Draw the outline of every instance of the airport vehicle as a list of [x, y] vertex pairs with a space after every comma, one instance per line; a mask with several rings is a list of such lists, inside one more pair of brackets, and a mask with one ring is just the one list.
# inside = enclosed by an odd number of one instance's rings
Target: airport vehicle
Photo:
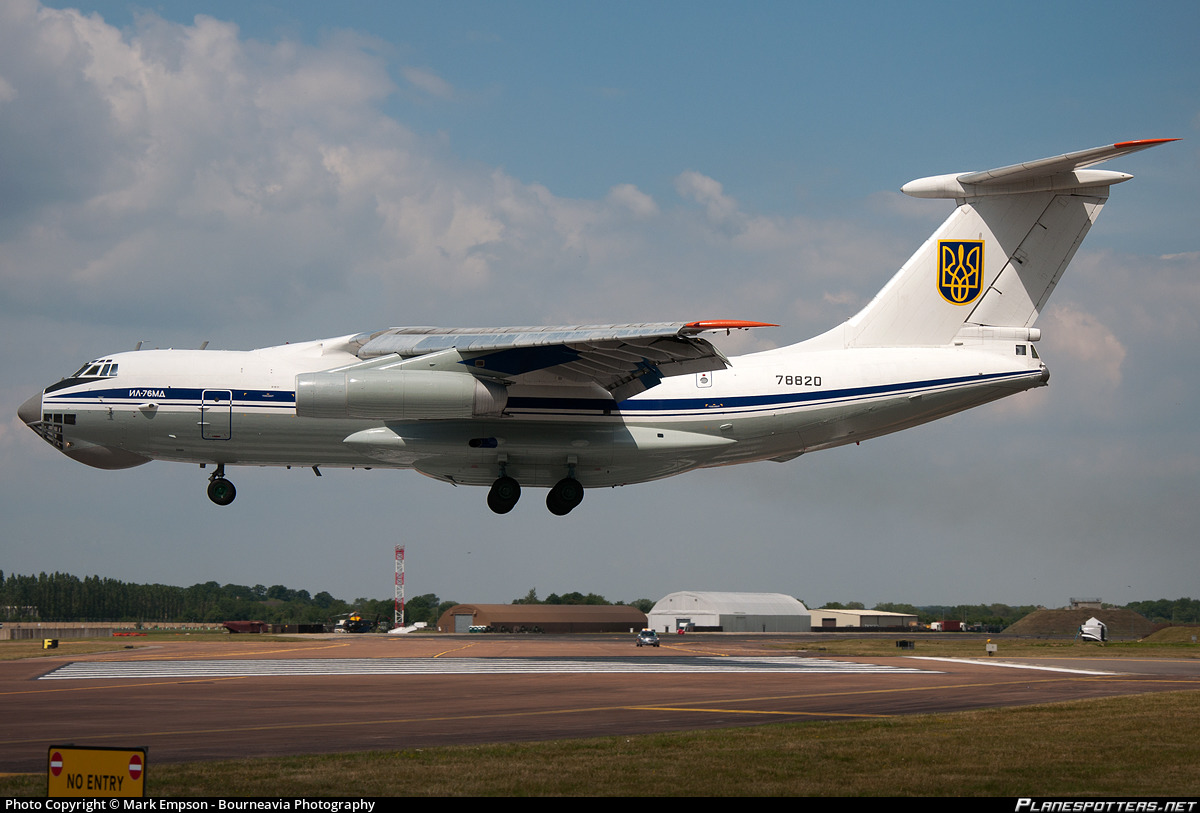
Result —
[[901, 187], [909, 196], [955, 200], [955, 210], [862, 310], [830, 331], [798, 344], [731, 359], [703, 337], [703, 333], [774, 326], [741, 320], [547, 327], [473, 328], [401, 327], [251, 351], [149, 350], [105, 355], [29, 399], [18, 409], [22, 420], [71, 459], [102, 469], [121, 469], [159, 459], [213, 465], [207, 494], [218, 506], [231, 504], [237, 493], [225, 470], [232, 466], [277, 466], [409, 468], [451, 484], [489, 486], [487, 505], [500, 515], [512, 511], [525, 487], [546, 487], [548, 510], [563, 516], [581, 503], [586, 489], [640, 483], [706, 467], [761, 461], [787, 461], [809, 452], [855, 443], [931, 421], [1048, 383], [1049, 371], [1034, 347], [1041, 335], [1034, 322], [1105, 202], [1111, 186], [1133, 176], [1090, 166], [1176, 139], [1123, 142], [1000, 168], [917, 179]]
[[655, 630], [651, 629], [644, 629], [638, 634], [636, 643], [637, 647], [647, 646], [660, 647], [660, 642], [658, 636]]
[[333, 633], [365, 633], [374, 631], [377, 624], [377, 620], [366, 620], [358, 611], [353, 611], [338, 619], [333, 628]]

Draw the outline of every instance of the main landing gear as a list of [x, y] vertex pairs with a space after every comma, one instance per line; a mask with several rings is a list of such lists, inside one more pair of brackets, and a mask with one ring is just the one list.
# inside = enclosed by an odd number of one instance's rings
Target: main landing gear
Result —
[[[557, 483], [548, 493], [546, 503], [549, 510], [557, 516], [563, 516], [567, 514], [582, 502], [584, 491], [582, 484], [574, 477], [574, 464], [568, 467], [568, 476]], [[506, 514], [514, 508], [521, 495], [521, 488], [518, 481], [506, 474], [504, 464], [501, 464], [499, 477], [492, 485], [487, 498], [487, 504], [492, 511], [498, 514]]]
[[512, 510], [521, 496], [521, 489], [519, 483], [514, 479], [503, 474], [492, 485], [487, 498], [487, 502], [490, 509], [497, 514], [505, 514]]
[[216, 469], [210, 477], [207, 493], [211, 501], [220, 506], [226, 506], [232, 503], [236, 496], [236, 490], [232, 482], [225, 478], [224, 464], [217, 464]]
[[557, 516], [564, 516], [581, 503], [584, 493], [582, 485], [573, 477], [568, 477], [559, 481], [548, 493], [546, 503], [549, 510]]

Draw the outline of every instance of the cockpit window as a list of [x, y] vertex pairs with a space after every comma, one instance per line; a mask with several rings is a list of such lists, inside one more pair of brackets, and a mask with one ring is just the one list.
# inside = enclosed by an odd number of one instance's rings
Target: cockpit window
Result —
[[119, 365], [111, 362], [109, 359], [100, 359], [91, 361], [85, 364], [70, 377], [73, 378], [107, 378], [116, 377]]

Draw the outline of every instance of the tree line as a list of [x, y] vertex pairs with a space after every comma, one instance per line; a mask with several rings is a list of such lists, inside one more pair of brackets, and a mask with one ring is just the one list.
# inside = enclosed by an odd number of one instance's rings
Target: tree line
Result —
[[[326, 623], [355, 610], [367, 618], [391, 622], [395, 600], [360, 597], [349, 603], [323, 591], [315, 594], [282, 586], [222, 584], [212, 581], [187, 587], [130, 583], [98, 576], [77, 577], [70, 574], [7, 575], [0, 569], [0, 621], [149, 622], [218, 622], [236, 620], [259, 620], [274, 624], [303, 624]], [[915, 606], [911, 604], [883, 602], [871, 609], [916, 615], [921, 623], [950, 619], [988, 626], [1006, 627], [1039, 608], [1031, 605], [1014, 606], [1001, 604]], [[1126, 607], [1157, 623], [1200, 623], [1200, 599], [1181, 598], [1130, 602]], [[405, 622], [435, 624], [440, 615], [456, 603], [429, 592], [406, 601]], [[540, 599], [532, 588], [524, 597], [512, 600], [512, 604], [620, 604], [593, 593], [567, 592]], [[862, 602], [827, 602], [825, 609], [866, 609]], [[644, 598], [626, 603], [648, 613], [655, 602]]]
[[524, 597], [512, 600], [511, 604], [520, 605], [621, 605], [633, 606], [645, 613], [649, 613], [655, 602], [649, 599], [643, 598], [628, 602], [613, 602], [598, 594], [590, 593], [585, 595], [577, 591], [567, 593], [560, 595], [553, 592], [544, 599], [539, 599], [535, 588], [531, 588]]
[[[0, 571], [0, 621], [131, 622], [219, 622], [237, 620], [258, 620], [273, 624], [325, 624], [354, 610], [369, 618], [392, 621], [395, 600], [359, 597], [350, 603], [323, 591], [315, 594], [282, 586], [220, 584], [214, 581], [183, 587], [158, 584], [138, 584], [97, 576], [78, 577], [65, 573], [29, 575], [7, 575]], [[435, 623], [438, 613], [455, 603], [442, 601], [434, 594], [420, 595], [407, 603], [405, 621]]]

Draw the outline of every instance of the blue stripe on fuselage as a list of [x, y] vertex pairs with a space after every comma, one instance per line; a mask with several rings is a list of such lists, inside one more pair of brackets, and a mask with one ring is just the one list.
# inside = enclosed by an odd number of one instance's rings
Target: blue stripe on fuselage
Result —
[[138, 403], [153, 400], [160, 405], [199, 405], [204, 392], [231, 392], [233, 403], [244, 406], [273, 406], [295, 408], [295, 392], [278, 390], [249, 390], [215, 386], [200, 388], [143, 387], [129, 387], [70, 391], [46, 392], [45, 404]]
[[651, 413], [658, 414], [693, 412], [708, 412], [716, 410], [761, 411], [823, 403], [827, 404], [903, 393], [918, 390], [927, 390], [1034, 376], [1038, 371], [1023, 371], [997, 373], [831, 390], [746, 395], [721, 397], [715, 394], [705, 397], [660, 399], [646, 398], [628, 399], [619, 403], [598, 399], [515, 397], [508, 400], [507, 411], [515, 413], [527, 410], [550, 411], [566, 411], [619, 412], [623, 414]]
[[[506, 411], [511, 414], [577, 413], [665, 415], [693, 412], [709, 413], [715, 410], [748, 412], [773, 410], [858, 400], [924, 390], [951, 388], [964, 385], [1023, 378], [1038, 374], [1033, 369], [1011, 372], [995, 373], [829, 390], [744, 395], [654, 399], [646, 398], [627, 399], [619, 403], [610, 399], [521, 396], [509, 398]], [[131, 404], [153, 400], [160, 406], [200, 406], [204, 391], [231, 391], [234, 407], [273, 407], [294, 409], [295, 393], [290, 391], [233, 389], [217, 387], [193, 388], [124, 388], [47, 393], [45, 405], [68, 405]]]

